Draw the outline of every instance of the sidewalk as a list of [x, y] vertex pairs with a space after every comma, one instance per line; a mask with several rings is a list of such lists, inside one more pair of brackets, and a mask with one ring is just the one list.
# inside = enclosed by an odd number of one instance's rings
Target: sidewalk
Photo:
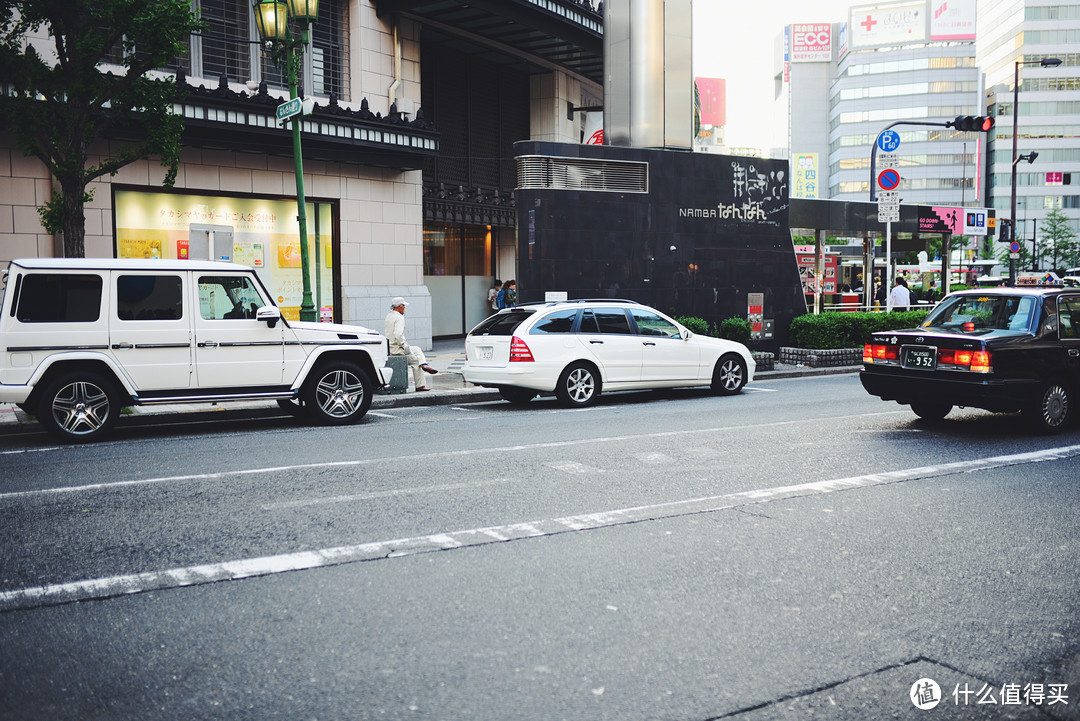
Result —
[[[430, 392], [418, 393], [412, 391], [396, 394], [376, 393], [371, 406], [371, 410], [404, 407], [447, 405], [500, 400], [498, 390], [478, 387], [466, 382], [460, 372], [465, 360], [464, 338], [433, 341], [433, 348], [427, 354], [428, 363], [440, 373], [428, 377]], [[280, 412], [275, 401], [257, 400], [246, 402], [150, 405], [130, 407], [131, 414], [138, 416], [157, 416], [171, 414], [185, 414], [190, 418], [192, 414], [231, 412], [265, 413], [269, 411]], [[774, 370], [756, 373], [755, 381], [773, 379], [854, 373], [860, 371], [861, 365], [826, 368], [810, 368], [777, 363]], [[22, 411], [9, 404], [0, 404], [0, 430], [35, 424]]]

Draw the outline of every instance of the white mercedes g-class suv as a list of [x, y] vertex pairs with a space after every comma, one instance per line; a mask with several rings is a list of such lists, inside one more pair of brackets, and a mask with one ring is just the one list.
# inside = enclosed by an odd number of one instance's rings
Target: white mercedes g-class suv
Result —
[[0, 402], [14, 403], [36, 418], [53, 434], [66, 442], [86, 442], [104, 437], [114, 428], [122, 408], [129, 405], [273, 399], [321, 424], [355, 423], [367, 413], [375, 388], [386, 386], [393, 372], [386, 366], [387, 346], [383, 335], [359, 326], [287, 321], [252, 268], [226, 262], [113, 259], [26, 259], [12, 261], [5, 274], [0, 323]]

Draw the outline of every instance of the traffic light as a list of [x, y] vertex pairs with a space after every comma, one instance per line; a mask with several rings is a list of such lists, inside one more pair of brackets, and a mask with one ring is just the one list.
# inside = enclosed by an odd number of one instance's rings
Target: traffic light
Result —
[[1011, 243], [1014, 239], [1013, 228], [1013, 221], [1009, 219], [997, 219], [998, 233], [998, 241]]
[[946, 127], [953, 127], [960, 131], [975, 132], [983, 132], [990, 131], [994, 126], [995, 121], [993, 117], [977, 116], [957, 116], [954, 121], [946, 123]]

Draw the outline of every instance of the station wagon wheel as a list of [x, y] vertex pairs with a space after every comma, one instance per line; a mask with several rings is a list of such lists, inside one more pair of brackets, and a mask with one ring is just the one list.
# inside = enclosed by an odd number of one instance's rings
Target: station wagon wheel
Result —
[[1071, 392], [1067, 386], [1058, 381], [1050, 381], [1042, 385], [1033, 403], [1024, 409], [1024, 415], [1037, 433], [1046, 434], [1055, 434], [1061, 432], [1067, 424], [1072, 413]]
[[501, 386], [498, 389], [502, 398], [512, 404], [521, 405], [528, 403], [536, 396], [536, 392], [530, 389], [508, 386]]
[[358, 422], [366, 413], [372, 401], [373, 386], [367, 374], [357, 365], [350, 361], [341, 360], [327, 362], [316, 368], [302, 392], [303, 407], [314, 421], [326, 425], [341, 425]]
[[954, 408], [951, 404], [936, 402], [913, 402], [910, 406], [912, 411], [921, 418], [930, 421], [942, 420]]
[[38, 405], [37, 417], [48, 432], [63, 441], [70, 443], [82, 443], [100, 440], [110, 433], [118, 420], [121, 408], [121, 401], [113, 383], [98, 373], [90, 371], [61, 375], [44, 386]]
[[726, 355], [719, 360], [714, 370], [711, 386], [713, 392], [722, 395], [731, 395], [739, 393], [745, 385], [747, 380], [747, 369], [743, 359], [735, 355]]
[[571, 407], [584, 407], [592, 404], [600, 394], [601, 382], [594, 368], [589, 364], [577, 362], [572, 364], [565, 369], [561, 375], [556, 388], [556, 395], [563, 405]]

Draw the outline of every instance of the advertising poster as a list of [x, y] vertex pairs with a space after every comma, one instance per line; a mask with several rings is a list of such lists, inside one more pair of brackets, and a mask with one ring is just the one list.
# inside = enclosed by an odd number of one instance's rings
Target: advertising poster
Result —
[[[255, 267], [286, 318], [297, 321], [302, 298], [303, 281], [296, 204], [289, 201], [117, 190], [115, 196], [117, 258], [220, 259]], [[309, 203], [307, 207], [308, 249], [312, 294], [317, 307], [333, 307], [333, 286], [330, 250], [332, 246], [332, 209], [330, 205]], [[316, 243], [315, 228], [323, 229]]]
[[930, 36], [932, 41], [961, 40], [973, 40], [976, 36], [976, 0], [931, 0]]
[[790, 62], [827, 62], [831, 60], [832, 54], [832, 26], [828, 23], [815, 23], [811, 24], [793, 24], [792, 29], [792, 37]]
[[803, 198], [818, 198], [818, 166], [819, 158], [818, 153], [796, 153], [793, 158], [794, 171], [792, 175], [792, 197]]
[[869, 47], [878, 48], [885, 46], [921, 42], [926, 41], [926, 2], [911, 2], [884, 6], [871, 5], [851, 8], [849, 28], [849, 41], [852, 49]]

